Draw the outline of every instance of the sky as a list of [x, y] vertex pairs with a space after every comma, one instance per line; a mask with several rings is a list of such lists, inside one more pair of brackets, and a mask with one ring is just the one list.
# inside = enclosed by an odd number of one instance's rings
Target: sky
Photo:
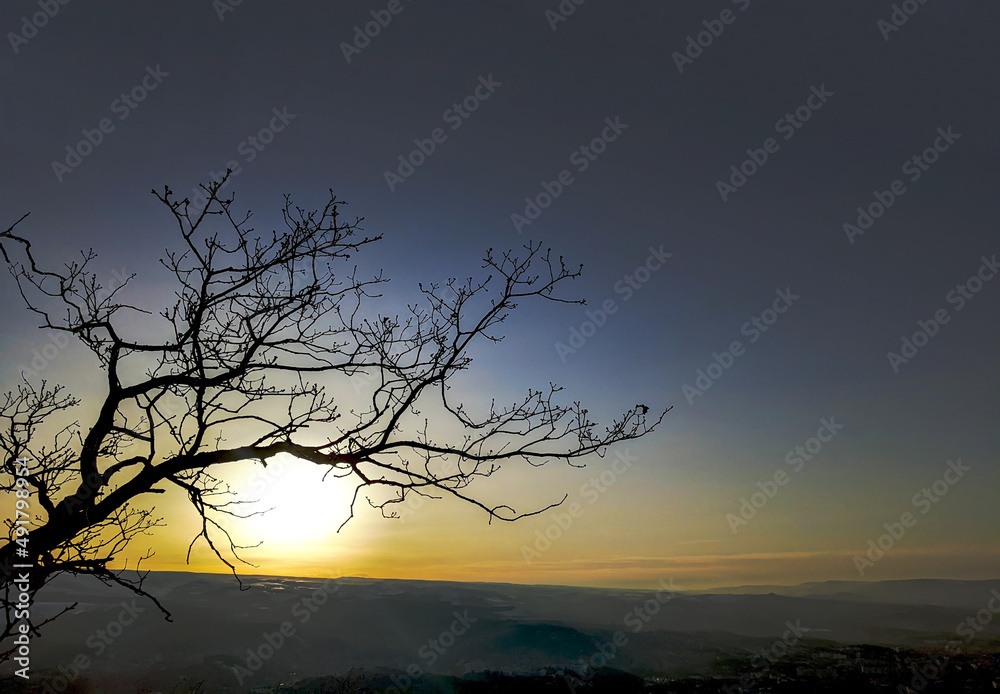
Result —
[[[636, 402], [671, 410], [655, 433], [578, 468], [509, 469], [474, 490], [527, 512], [569, 494], [564, 508], [506, 525], [456, 501], [430, 502], [391, 522], [365, 506], [339, 534], [350, 489], [318, 481], [319, 471], [299, 461], [237, 471], [231, 480], [276, 511], [234, 527], [238, 538], [265, 543], [246, 554], [259, 574], [385, 577], [643, 587], [670, 580], [680, 589], [812, 581], [998, 577], [1000, 546], [998, 399], [1000, 327], [997, 136], [1000, 6], [982, 2], [765, 3], [758, 0], [614, 3], [571, 0], [310, 2], [39, 3], [15, 0], [0, 8], [0, 206], [3, 229], [30, 211], [22, 227], [46, 261], [61, 265], [82, 247], [97, 250], [102, 277], [138, 274], [130, 299], [152, 305], [170, 289], [156, 259], [179, 239], [151, 190], [167, 185], [184, 195], [235, 161], [237, 205], [254, 210], [258, 227], [276, 227], [285, 192], [303, 206], [320, 206], [331, 188], [382, 242], [358, 258], [361, 267], [386, 270], [389, 303], [415, 298], [418, 283], [478, 272], [483, 252], [538, 241], [585, 269], [571, 290], [589, 306], [522, 306], [508, 322], [505, 342], [477, 353], [473, 371], [455, 384], [471, 404], [512, 397], [553, 380], [604, 422]], [[80, 346], [53, 347], [7, 278], [0, 278], [0, 378], [9, 389], [27, 367], [91, 402], [102, 395], [101, 373]], [[156, 502], [169, 524], [147, 540], [155, 569], [225, 570], [202, 545], [184, 562], [197, 519], [184, 500], [172, 493]]]

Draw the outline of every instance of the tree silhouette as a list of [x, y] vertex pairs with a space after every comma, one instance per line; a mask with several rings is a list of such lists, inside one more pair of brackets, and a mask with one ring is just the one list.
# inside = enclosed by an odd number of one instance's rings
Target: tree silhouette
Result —
[[[225, 529], [226, 517], [240, 516], [241, 498], [215, 475], [221, 466], [242, 462], [264, 465], [281, 453], [328, 468], [328, 474], [356, 480], [350, 515], [362, 488], [385, 488], [386, 498], [369, 502], [389, 518], [410, 495], [454, 497], [483, 509], [489, 520], [512, 521], [556, 506], [517, 514], [511, 505], [487, 505], [469, 493], [469, 485], [513, 460], [537, 466], [557, 459], [577, 466], [579, 458], [652, 431], [666, 413], [647, 419], [648, 407], [638, 404], [600, 431], [580, 403], [558, 404], [559, 386], [528, 390], [523, 399], [504, 407], [492, 401], [477, 414], [449, 396], [451, 378], [471, 365], [469, 350], [474, 341], [501, 341], [500, 327], [525, 298], [576, 304], [556, 292], [565, 281], [580, 276], [537, 244], [527, 243], [522, 254], [487, 252], [483, 261], [486, 278], [420, 285], [420, 301], [392, 318], [372, 311], [383, 274], [363, 277], [349, 259], [382, 237], [359, 236], [361, 218], [346, 223], [340, 216], [341, 201], [332, 193], [322, 209], [305, 212], [286, 196], [282, 214], [286, 230], [258, 235], [250, 225], [251, 213], [234, 217], [233, 198], [219, 195], [228, 178], [202, 186], [208, 201], [198, 212], [187, 199], [177, 200], [169, 188], [153, 193], [169, 211], [179, 231], [178, 249], [166, 251], [160, 262], [176, 281], [175, 302], [160, 312], [160, 339], [144, 342], [136, 337], [136, 312], [149, 313], [120, 299], [136, 275], [112, 291], [105, 290], [88, 267], [96, 256], [91, 250], [59, 270], [41, 269], [29, 239], [14, 232], [26, 215], [0, 235], [0, 247], [29, 310], [40, 316], [42, 329], [71, 334], [95, 355], [106, 377], [104, 396], [88, 426], [59, 423], [80, 402], [59, 387], [26, 378], [0, 402], [0, 448], [4, 457], [0, 490], [14, 494], [18, 457], [28, 457], [33, 518], [27, 540], [31, 595], [58, 574], [91, 575], [153, 600], [169, 620], [169, 612], [143, 588], [142, 555], [129, 571], [115, 567], [134, 540], [162, 523], [148, 500], [171, 484], [183, 490], [201, 520], [200, 538], [236, 576], [241, 550]], [[8, 542], [0, 550], [5, 576], [3, 602], [7, 620], [0, 642], [10, 644], [17, 590], [12, 584], [18, 537], [14, 523], [8, 519]], [[364, 404], [343, 413], [337, 406], [337, 387], [364, 384]], [[430, 432], [447, 421], [464, 433], [439, 440]]]

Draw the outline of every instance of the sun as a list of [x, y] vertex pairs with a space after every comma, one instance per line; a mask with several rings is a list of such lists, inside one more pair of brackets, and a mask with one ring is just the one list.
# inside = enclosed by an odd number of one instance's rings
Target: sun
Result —
[[258, 465], [239, 483], [240, 498], [257, 502], [243, 506], [242, 512], [264, 512], [242, 520], [241, 524], [253, 541], [263, 541], [266, 550], [285, 549], [315, 544], [336, 537], [338, 529], [349, 515], [349, 507], [354, 488], [349, 480], [337, 479], [331, 473], [324, 482], [323, 475], [328, 469], [282, 454], [271, 460], [266, 467]]

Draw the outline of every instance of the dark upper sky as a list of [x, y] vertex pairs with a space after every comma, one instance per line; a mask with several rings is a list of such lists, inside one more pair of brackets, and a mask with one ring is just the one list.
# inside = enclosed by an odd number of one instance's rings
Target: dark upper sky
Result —
[[[74, 248], [94, 246], [105, 266], [156, 278], [154, 259], [173, 240], [171, 225], [148, 190], [168, 184], [183, 194], [234, 159], [241, 167], [231, 186], [264, 227], [275, 224], [282, 192], [315, 206], [332, 187], [384, 242], [369, 260], [386, 268], [404, 300], [416, 281], [468, 274], [486, 247], [507, 248], [536, 238], [586, 268], [575, 288], [594, 308], [611, 299], [618, 309], [575, 354], [557, 350], [588, 317], [580, 307], [526, 309], [504, 350], [489, 353], [488, 370], [518, 370], [517, 387], [553, 379], [609, 411], [632, 400], [675, 406], [660, 436], [646, 445], [663, 461], [641, 478], [649, 489], [692, 489], [705, 500], [688, 536], [650, 539], [645, 555], [674, 540], [732, 543], [719, 553], [739, 554], [744, 537], [755, 552], [846, 551], [859, 546], [955, 457], [975, 463], [979, 478], [912, 548], [990, 544], [1000, 524], [994, 499], [998, 481], [997, 406], [1000, 278], [961, 301], [952, 293], [1000, 250], [998, 227], [998, 4], [957, 0], [902, 3], [916, 12], [891, 31], [892, 3], [694, 2], [585, 2], [552, 28], [557, 0], [506, 2], [244, 2], [223, 12], [227, 0], [165, 3], [69, 2], [33, 33], [38, 3], [16, 0], [0, 8], [0, 138], [2, 227], [31, 212], [22, 229], [59, 262]], [[732, 536], [725, 517], [831, 414], [846, 425], [824, 468], [802, 483], [770, 534]], [[8, 280], [3, 285], [3, 375], [8, 383], [43, 343]], [[940, 308], [950, 320], [896, 374], [887, 355]], [[690, 404], [681, 390], [737, 339], [745, 349], [721, 378]], [[573, 181], [520, 235], [511, 218], [566, 169]], [[898, 178], [906, 189], [864, 235], [843, 229]], [[743, 327], [787, 289], [800, 297], [758, 341]], [[391, 191], [385, 173], [441, 127], [434, 152]], [[107, 117], [114, 129], [70, 172], [52, 167]], [[767, 161], [724, 201], [718, 185], [773, 137]], [[660, 246], [671, 255], [629, 299], [621, 283]], [[392, 19], [361, 50], [343, 48], [374, 13]], [[245, 141], [273, 123], [282, 128], [259, 152]], [[145, 81], [152, 88], [134, 108], [117, 99]], [[450, 109], [480, 90], [466, 119]], [[573, 153], [604, 133], [600, 154]], [[928, 161], [902, 166], [933, 145]], [[854, 518], [834, 533], [829, 524], [841, 516]]]

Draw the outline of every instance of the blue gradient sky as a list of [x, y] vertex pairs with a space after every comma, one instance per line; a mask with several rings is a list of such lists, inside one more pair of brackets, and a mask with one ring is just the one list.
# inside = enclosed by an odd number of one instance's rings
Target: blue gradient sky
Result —
[[[348, 64], [339, 45], [386, 3], [245, 2], [219, 19], [211, 2], [68, 4], [25, 45], [0, 47], [0, 138], [2, 227], [31, 211], [22, 228], [51, 262], [63, 262], [78, 248], [93, 247], [108, 278], [117, 267], [140, 274], [133, 298], [155, 304], [166, 288], [155, 258], [175, 241], [170, 221], [148, 190], [166, 185], [184, 193], [235, 158], [243, 165], [231, 188], [264, 228], [278, 225], [283, 192], [304, 206], [320, 205], [331, 187], [382, 241], [358, 260], [392, 278], [386, 301], [410, 300], [418, 282], [470, 274], [486, 248], [517, 247], [529, 238], [542, 241], [586, 270], [571, 289], [594, 308], [613, 298], [618, 309], [578, 351], [561, 360], [556, 347], [588, 318], [580, 306], [524, 306], [515, 313], [502, 348], [484, 348], [477, 369], [460, 383], [471, 399], [509, 395], [554, 379], [605, 419], [637, 401], [673, 409], [658, 432], [631, 449], [639, 459], [539, 559], [527, 563], [522, 549], [554, 521], [544, 516], [497, 529], [471, 510], [446, 503], [423, 507], [400, 525], [364, 513], [339, 535], [328, 518], [287, 518], [280, 523], [331, 524], [314, 543], [293, 547], [277, 536], [256, 554], [264, 573], [364, 573], [412, 577], [651, 586], [671, 574], [682, 587], [858, 578], [852, 558], [958, 457], [973, 468], [863, 578], [996, 577], [998, 565], [998, 368], [1000, 279], [990, 281], [960, 310], [945, 297], [1000, 250], [997, 220], [998, 7], [974, 2], [927, 3], [885, 41], [876, 23], [893, 13], [890, 2], [854, 7], [792, 3], [584, 3], [553, 31], [545, 13], [558, 3], [539, 0], [499, 3], [411, 2]], [[849, 242], [842, 226], [901, 174], [901, 166], [950, 126], [960, 137], [867, 233]], [[533, 195], [615, 116], [629, 126], [521, 236], [510, 220]], [[0, 282], [4, 382], [11, 385], [45, 343], [9, 278]], [[596, 459], [589, 470], [512, 471], [483, 494], [525, 496], [525, 507], [571, 493], [610, 464]], [[42, 372], [84, 395], [101, 387], [86, 354], [68, 347]], [[910, 362], [894, 373], [886, 356], [942, 307], [952, 318]], [[781, 148], [725, 203], [715, 184], [771, 136]], [[439, 126], [448, 139], [392, 193], [383, 174]], [[736, 339], [747, 351], [692, 405], [680, 390]], [[780, 468], [791, 481], [735, 534], [725, 518]], [[105, 116], [116, 129], [60, 183], [51, 166]], [[833, 415], [845, 428], [796, 474], [784, 457]], [[671, 56], [728, 8], [736, 19], [680, 74]], [[822, 85], [834, 95], [788, 141], [775, 134], [775, 123]], [[787, 288], [802, 297], [753, 345], [740, 329]], [[501, 84], [457, 130], [450, 130], [442, 114], [489, 75]], [[170, 75], [122, 122], [111, 103], [157, 65]], [[249, 163], [238, 147], [284, 107], [296, 117]], [[614, 286], [661, 246], [672, 255], [627, 302]], [[163, 567], [176, 568], [189, 537], [182, 520], [154, 541]], [[0, 30], [17, 31], [36, 3], [17, 1], [0, 10]]]

